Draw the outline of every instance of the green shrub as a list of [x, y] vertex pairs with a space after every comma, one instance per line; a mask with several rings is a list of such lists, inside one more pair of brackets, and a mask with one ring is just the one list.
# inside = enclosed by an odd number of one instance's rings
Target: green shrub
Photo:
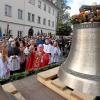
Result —
[[57, 63], [53, 63], [46, 66], [42, 68], [31, 70], [27, 72], [27, 71], [19, 73], [16, 73], [12, 75], [9, 77], [5, 78], [1, 78], [0, 81], [1, 86], [2, 85], [9, 82], [21, 79], [31, 75], [36, 74], [40, 72], [48, 70], [56, 67], [61, 65], [63, 62], [64, 61]]

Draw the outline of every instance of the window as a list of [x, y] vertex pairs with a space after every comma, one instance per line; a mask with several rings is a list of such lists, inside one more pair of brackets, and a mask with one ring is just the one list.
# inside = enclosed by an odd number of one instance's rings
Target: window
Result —
[[51, 13], [51, 7], [49, 7], [48, 12], [49, 13]]
[[54, 27], [54, 21], [52, 21], [52, 27]]
[[35, 16], [36, 15], [32, 14], [32, 22], [35, 22]]
[[5, 16], [11, 17], [12, 15], [12, 7], [8, 5], [5, 5]]
[[38, 0], [38, 8], [41, 8], [41, 2], [42, 1]]
[[18, 19], [23, 19], [23, 11], [19, 9], [18, 10]]
[[35, 22], [35, 15], [29, 12], [28, 15], [28, 21]]
[[28, 13], [28, 21], [31, 21], [31, 13]]
[[53, 10], [53, 16], [54, 14], [54, 8]]
[[29, 0], [29, 3], [33, 5], [35, 5], [35, 0]]
[[41, 24], [41, 17], [38, 16], [38, 24]]
[[43, 25], [46, 25], [46, 19], [44, 17], [43, 21]]
[[46, 11], [46, 4], [44, 4], [44, 11]]
[[50, 26], [50, 20], [48, 20], [48, 26]]

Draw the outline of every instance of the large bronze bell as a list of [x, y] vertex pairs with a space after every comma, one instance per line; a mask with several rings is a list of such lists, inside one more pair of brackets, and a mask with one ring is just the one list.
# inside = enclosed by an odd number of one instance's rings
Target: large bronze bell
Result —
[[93, 23], [88, 23], [78, 24], [74, 25], [74, 33], [72, 43], [71, 49], [67, 59], [66, 60], [61, 66], [58, 75], [60, 80], [68, 86], [81, 92], [96, 96], [100, 96], [100, 23], [96, 23], [97, 22]]

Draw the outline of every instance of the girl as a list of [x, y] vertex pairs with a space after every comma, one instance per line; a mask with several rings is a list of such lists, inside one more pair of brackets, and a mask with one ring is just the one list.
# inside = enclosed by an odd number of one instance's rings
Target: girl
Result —
[[52, 64], [54, 62], [59, 62], [59, 60], [61, 52], [59, 46], [58, 48], [58, 43], [55, 41], [54, 41], [51, 54], [51, 60]]
[[25, 47], [25, 43], [26, 42], [22, 41], [21, 40], [19, 49], [20, 51], [20, 69], [21, 73], [23, 71], [25, 71], [25, 67], [26, 63], [25, 64], [26, 58], [24, 52]]
[[9, 65], [8, 63], [7, 52], [5, 44], [3, 42], [2, 47], [0, 54], [0, 78], [5, 78], [9, 76], [10, 76], [10, 72], [9, 68], [8, 64]]

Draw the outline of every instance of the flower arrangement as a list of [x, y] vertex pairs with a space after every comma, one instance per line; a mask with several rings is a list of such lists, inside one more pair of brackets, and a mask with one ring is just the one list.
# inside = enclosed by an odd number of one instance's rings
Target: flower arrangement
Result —
[[99, 7], [95, 6], [81, 6], [84, 7], [79, 10], [81, 12], [77, 15], [73, 15], [70, 20], [71, 20], [71, 23], [74, 24], [82, 23], [87, 22], [100, 22], [100, 5]]

